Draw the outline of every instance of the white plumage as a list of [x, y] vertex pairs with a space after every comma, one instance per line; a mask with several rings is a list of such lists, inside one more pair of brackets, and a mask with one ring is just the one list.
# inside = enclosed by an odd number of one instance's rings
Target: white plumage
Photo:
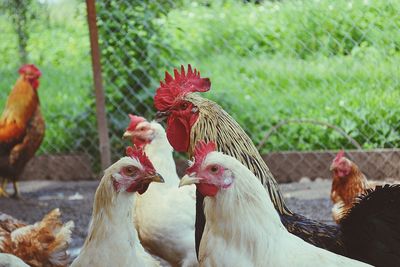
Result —
[[132, 207], [138, 194], [131, 192], [122, 191], [117, 193], [113, 187], [113, 180], [119, 176], [120, 170], [126, 166], [136, 166], [142, 168], [139, 161], [129, 157], [124, 157], [107, 169], [96, 191], [92, 217], [87, 238], [80, 254], [71, 265], [73, 267], [85, 267], [89, 266], [104, 267], [116, 266], [121, 267], [130, 267], [134, 266], [153, 267], [160, 266], [158, 262], [151, 257], [143, 248], [139, 241], [136, 230], [132, 225], [133, 217], [133, 211]]
[[316, 247], [287, 232], [278, 215], [268, 194], [253, 173], [235, 159], [219, 152], [210, 152], [205, 158], [195, 173], [190, 173], [181, 180], [181, 185], [196, 183], [201, 184], [208, 184], [212, 176], [213, 165], [218, 166], [225, 171], [219, 178], [218, 192], [214, 197], [210, 196], [205, 197], [204, 208], [206, 219], [206, 224], [200, 246], [199, 256], [200, 266], [213, 267], [244, 266], [249, 267], [278, 266], [302, 266], [306, 267], [315, 266], [344, 266], [348, 267], [357, 266], [369, 266], [369, 265], [344, 257]]
[[0, 254], [0, 266], [3, 267], [30, 267], [26, 263], [19, 258], [11, 254], [1, 253]]
[[141, 134], [140, 138], [149, 142], [144, 148], [145, 153], [153, 164], [157, 172], [163, 176], [165, 184], [151, 184], [146, 193], [142, 195], [138, 196], [135, 206], [135, 217], [136, 227], [141, 241], [144, 247], [150, 252], [166, 261], [172, 266], [177, 266], [187, 267], [198, 266], [195, 249], [194, 233], [195, 211], [195, 186], [178, 188], [180, 180], [176, 172], [176, 168], [172, 153], [172, 148], [167, 139], [165, 131], [159, 123], [143, 121], [137, 125], [135, 130], [125, 134], [125, 136], [135, 135], [137, 137]]

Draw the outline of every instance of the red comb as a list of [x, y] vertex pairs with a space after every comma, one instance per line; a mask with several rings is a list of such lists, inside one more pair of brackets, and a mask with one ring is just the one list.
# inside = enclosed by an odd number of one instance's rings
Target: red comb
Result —
[[209, 141], [207, 144], [205, 141], [198, 141], [196, 145], [194, 152], [194, 164], [186, 170], [186, 173], [189, 174], [198, 171], [198, 170], [202, 163], [205, 158], [209, 153], [217, 150], [217, 145], [213, 141]]
[[18, 71], [18, 73], [21, 74], [29, 73], [34, 74], [38, 79], [41, 75], [41, 71], [33, 64], [24, 64]]
[[136, 158], [142, 165], [145, 169], [145, 171], [150, 172], [155, 172], [155, 169], [152, 163], [144, 152], [142, 148], [135, 146], [128, 146], [126, 149], [126, 155], [132, 158]]
[[126, 130], [131, 130], [131, 131], [135, 130], [138, 124], [144, 121], [146, 121], [147, 120], [143, 117], [130, 114], [129, 113], [130, 122]]
[[334, 157], [334, 162], [338, 162], [339, 161], [343, 158], [345, 153], [344, 154], [344, 150], [340, 150], [337, 154], [335, 158]]
[[200, 72], [195, 69], [193, 71], [189, 63], [187, 73], [185, 73], [185, 69], [183, 65], [181, 65], [181, 72], [174, 68], [174, 78], [167, 72], [165, 74], [165, 82], [160, 81], [160, 87], [156, 91], [154, 99], [154, 104], [157, 110], [162, 111], [168, 110], [173, 104], [177, 98], [185, 95], [192, 92], [205, 92], [209, 90], [211, 86], [211, 81], [207, 78], [200, 78]]

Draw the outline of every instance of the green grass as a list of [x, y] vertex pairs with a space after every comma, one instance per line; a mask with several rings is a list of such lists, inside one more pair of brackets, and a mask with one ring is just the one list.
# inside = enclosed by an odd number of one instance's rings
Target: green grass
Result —
[[[212, 78], [212, 90], [207, 95], [219, 103], [238, 120], [257, 143], [264, 137], [266, 131], [282, 120], [293, 119], [311, 119], [329, 123], [339, 126], [350, 136], [360, 143], [364, 148], [397, 146], [400, 141], [399, 128], [400, 130], [398, 102], [400, 95], [400, 84], [397, 76], [400, 55], [387, 61], [376, 60], [372, 55], [355, 61], [353, 57], [324, 58], [306, 61], [298, 59], [262, 56], [255, 58], [239, 58], [234, 55], [222, 55], [197, 63], [199, 69], [206, 70], [204, 74]], [[265, 151], [298, 149], [302, 150], [352, 147], [343, 136], [329, 129], [308, 124], [296, 125], [291, 124], [280, 129], [269, 141], [265, 147]]]
[[[174, 66], [190, 63], [212, 80], [212, 89], [206, 96], [216, 101], [235, 118], [258, 144], [269, 129], [281, 121], [288, 119], [312, 119], [337, 125], [365, 148], [400, 147], [400, 130], [398, 101], [400, 97], [400, 19], [400, 1], [345, 1], [311, 0], [266, 2], [261, 5], [243, 4], [239, 1], [215, 1], [210, 5], [189, 1], [183, 6], [174, 9], [165, 16], [154, 19], [153, 23], [161, 29], [159, 36], [168, 47], [169, 53], [159, 53], [164, 65], [154, 71], [161, 74], [153, 80], [160, 80], [167, 64]], [[61, 7], [51, 6], [49, 23], [37, 20], [32, 26], [29, 46], [30, 58], [43, 72], [40, 89], [41, 104], [47, 125], [46, 137], [40, 153], [59, 153], [78, 150], [92, 152], [97, 150], [97, 132], [94, 114], [88, 35], [84, 2], [61, 1]], [[282, 127], [270, 137], [262, 151], [353, 148], [346, 138], [329, 128], [307, 124], [291, 124]], [[0, 67], [0, 108], [3, 104], [17, 77], [17, 63], [16, 37], [9, 22], [4, 16], [0, 16], [0, 25], [8, 42], [0, 42], [0, 62], [5, 62]], [[107, 114], [114, 127], [120, 129], [124, 123], [121, 117], [132, 110], [120, 110]], [[113, 92], [115, 84], [106, 84], [109, 100], [111, 94], [118, 95], [116, 105], [124, 99], [133, 100], [133, 96], [126, 96]], [[157, 47], [154, 40], [148, 40], [152, 48]], [[127, 73], [129, 69], [124, 68], [116, 71]], [[114, 139], [119, 140], [119, 133], [115, 133]], [[130, 53], [128, 48], [119, 50]], [[156, 86], [147, 89], [154, 92]], [[117, 79], [115, 83], [126, 84]]]
[[[38, 65], [43, 74], [40, 80], [39, 94], [41, 103], [42, 112], [46, 122], [46, 135], [40, 151], [41, 153], [49, 151], [53, 153], [59, 153], [69, 151], [74, 148], [75, 144], [80, 141], [72, 139], [78, 135], [71, 130], [78, 131], [75, 128], [76, 120], [81, 117], [86, 108], [92, 101], [90, 97], [90, 90], [92, 89], [90, 64], [82, 65], [82, 69], [64, 69]], [[0, 70], [0, 88], [2, 88], [2, 96], [0, 100], [0, 107], [3, 107], [7, 96], [18, 76], [16, 72], [18, 67], [15, 67], [12, 72], [8, 70]], [[85, 124], [83, 123], [81, 131], [82, 138], [89, 138], [85, 134], [87, 128], [92, 128], [97, 126], [89, 121]]]
[[[44, 141], [40, 149], [40, 153], [59, 153], [73, 151], [78, 148], [82, 150], [87, 150], [82, 145], [86, 139], [93, 139], [92, 143], [96, 145], [97, 136], [88, 135], [96, 125], [92, 120], [88, 120], [87, 108], [93, 103], [91, 68], [88, 31], [86, 23], [84, 4], [72, 1], [63, 1], [57, 6], [49, 6], [49, 20], [37, 19], [30, 27], [30, 37], [28, 45], [29, 61], [38, 66], [42, 73], [40, 81], [39, 93], [42, 110], [46, 123], [46, 133]], [[4, 16], [0, 16], [0, 28], [5, 29], [5, 35], [8, 42], [0, 42], [0, 62], [4, 62], [0, 68], [0, 109], [2, 110], [8, 94], [14, 85], [18, 75], [17, 71], [20, 66], [18, 62], [17, 41], [10, 21]], [[64, 10], [66, 13], [59, 12]]]
[[[397, 18], [400, 11], [400, 1], [340, 1], [315, 0], [309, 1], [288, 1], [266, 2], [261, 5], [243, 4], [233, 1], [218, 2], [209, 6], [193, 3], [186, 7], [172, 11], [168, 16], [160, 20], [163, 27], [163, 33], [183, 59], [175, 64], [190, 62], [212, 79], [212, 89], [208, 96], [218, 102], [235, 117], [258, 144], [268, 130], [278, 122], [289, 119], [310, 119], [333, 124], [340, 127], [364, 148], [387, 147], [398, 147], [400, 143], [400, 125], [398, 121], [400, 113], [397, 108], [400, 91], [400, 52], [400, 22]], [[346, 138], [329, 128], [307, 124], [291, 124], [281, 128], [271, 137], [263, 148], [264, 152], [275, 150], [300, 150], [353, 148]]]

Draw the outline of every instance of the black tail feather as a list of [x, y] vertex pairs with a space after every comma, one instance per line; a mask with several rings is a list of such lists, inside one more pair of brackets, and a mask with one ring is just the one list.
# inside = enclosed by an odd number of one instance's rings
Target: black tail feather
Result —
[[343, 237], [343, 242], [349, 257], [372, 264], [375, 266], [383, 266], [387, 267], [394, 266], [400, 266], [400, 184], [392, 185], [377, 186], [375, 189], [371, 189], [357, 199], [354, 206], [350, 209], [340, 223]]

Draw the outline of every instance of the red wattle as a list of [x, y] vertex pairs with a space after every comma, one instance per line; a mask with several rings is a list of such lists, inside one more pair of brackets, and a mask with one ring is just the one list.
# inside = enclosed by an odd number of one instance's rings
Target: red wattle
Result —
[[150, 143], [149, 141], [138, 138], [134, 138], [136, 137], [132, 138], [132, 143], [137, 146], [137, 147], [142, 148], [146, 145]]
[[126, 190], [126, 192], [138, 192], [139, 194], [143, 194], [148, 188], [150, 184], [150, 182], [148, 181], [143, 182], [137, 181], [139, 182], [132, 183]]
[[188, 151], [190, 135], [190, 129], [188, 124], [187, 126], [187, 122], [183, 119], [174, 117], [175, 116], [171, 116], [168, 118], [167, 125], [167, 137], [174, 150], [180, 152], [186, 152]]
[[143, 186], [136, 191], [140, 194], [140, 195], [146, 192], [150, 184], [150, 183], [147, 184], [141, 185]]
[[39, 80], [37, 79], [33, 79], [35, 80], [31, 80], [30, 82], [33, 89], [38, 89], [39, 85]]
[[218, 193], [218, 189], [219, 190], [217, 186], [210, 184], [201, 183], [196, 185], [200, 193], [204, 196], [214, 196]]

